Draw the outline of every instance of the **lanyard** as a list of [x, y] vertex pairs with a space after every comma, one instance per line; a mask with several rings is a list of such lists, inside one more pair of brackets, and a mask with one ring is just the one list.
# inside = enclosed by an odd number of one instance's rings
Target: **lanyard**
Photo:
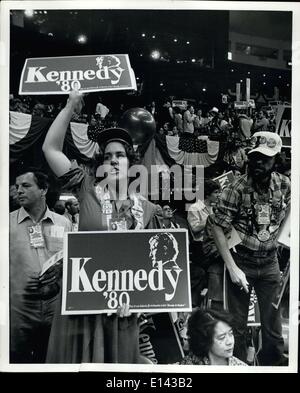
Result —
[[[107, 227], [110, 228], [110, 223], [112, 219], [113, 208], [109, 192], [102, 189], [98, 183], [95, 188], [97, 199], [101, 207], [101, 212], [105, 215]], [[130, 210], [135, 222], [135, 230], [144, 229], [144, 212], [140, 198], [139, 199], [137, 195], [133, 194], [129, 196], [131, 204]], [[122, 224], [122, 229], [125, 229], [123, 225]], [[117, 224], [116, 228], [120, 227]]]
[[[258, 195], [255, 191], [250, 194], [251, 204], [251, 209], [248, 209], [248, 232], [252, 235], [256, 232], [255, 234], [260, 241], [264, 242], [270, 239], [270, 233], [269, 228], [271, 224], [271, 213], [272, 199], [270, 190], [268, 190], [268, 198], [267, 196], [268, 201], [258, 202]], [[255, 225], [255, 231], [253, 230]]]

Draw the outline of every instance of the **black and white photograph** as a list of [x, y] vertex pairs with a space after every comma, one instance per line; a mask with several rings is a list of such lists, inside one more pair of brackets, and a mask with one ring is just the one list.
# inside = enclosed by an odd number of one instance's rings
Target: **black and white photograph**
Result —
[[[143, 383], [144, 387], [192, 388], [192, 378], [168, 378], [168, 374], [203, 373], [296, 373], [298, 368], [299, 289], [299, 133], [295, 127], [300, 121], [298, 92], [300, 88], [300, 4], [293, 2], [161, 1], [129, 1], [4, 1], [0, 3], [1, 166], [0, 181], [2, 208], [0, 212], [2, 261], [0, 272], [0, 370], [12, 372], [53, 371], [96, 371], [161, 373], [165, 378]], [[111, 378], [104, 386], [142, 389], [141, 380], [132, 380], [132, 386]]]

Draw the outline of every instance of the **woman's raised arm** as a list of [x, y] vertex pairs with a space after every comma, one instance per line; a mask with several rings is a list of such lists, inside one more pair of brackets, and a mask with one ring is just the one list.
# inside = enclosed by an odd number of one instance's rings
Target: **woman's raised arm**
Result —
[[62, 151], [66, 132], [72, 116], [74, 112], [80, 113], [83, 105], [83, 101], [82, 94], [77, 91], [72, 91], [69, 96], [69, 98], [66, 105], [61, 111], [53, 122], [47, 133], [42, 149], [44, 153], [46, 159], [50, 167], [54, 173], [58, 176], [62, 176], [70, 170], [71, 166], [70, 160], [66, 156]]

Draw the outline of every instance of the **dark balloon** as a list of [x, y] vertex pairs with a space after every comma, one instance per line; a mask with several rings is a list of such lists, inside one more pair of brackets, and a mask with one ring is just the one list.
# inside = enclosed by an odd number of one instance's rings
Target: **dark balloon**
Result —
[[146, 110], [142, 108], [132, 108], [125, 111], [120, 120], [120, 127], [125, 128], [130, 134], [133, 140], [134, 145], [141, 145], [145, 143], [150, 140], [154, 136], [156, 129], [156, 124], [154, 118], [151, 113]]

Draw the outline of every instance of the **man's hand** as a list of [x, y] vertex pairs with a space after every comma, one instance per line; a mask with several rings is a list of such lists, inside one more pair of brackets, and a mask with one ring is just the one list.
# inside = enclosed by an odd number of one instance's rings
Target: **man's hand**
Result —
[[240, 287], [241, 290], [245, 290], [246, 293], [249, 293], [249, 288], [248, 290], [249, 285], [248, 281], [247, 281], [245, 273], [240, 269], [236, 266], [228, 270], [229, 271], [230, 277], [233, 283]]
[[46, 300], [56, 296], [60, 289], [59, 281], [60, 283], [60, 272], [57, 266], [54, 265], [46, 271], [43, 275], [39, 277], [38, 274], [33, 275], [29, 276], [26, 287], [27, 295], [31, 296], [35, 299]]
[[26, 290], [30, 292], [33, 291], [33, 292], [39, 290], [40, 284], [38, 274], [34, 275], [30, 275], [28, 281], [27, 279], [27, 283]]
[[55, 266], [51, 266], [42, 276], [39, 277], [39, 281], [40, 285], [49, 285], [54, 284], [57, 280], [57, 270]]

